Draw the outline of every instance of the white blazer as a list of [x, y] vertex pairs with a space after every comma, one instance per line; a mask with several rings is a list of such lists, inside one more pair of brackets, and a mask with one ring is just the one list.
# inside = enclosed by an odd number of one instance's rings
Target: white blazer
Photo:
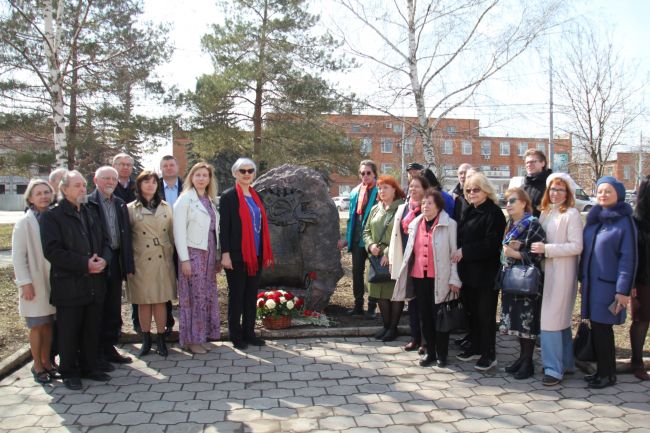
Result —
[[[188, 247], [206, 250], [208, 249], [208, 239], [210, 224], [210, 216], [208, 212], [200, 201], [195, 189], [191, 189], [181, 194], [174, 204], [173, 213], [173, 231], [175, 244], [178, 256], [181, 262], [189, 260], [189, 256]], [[219, 216], [214, 201], [210, 200], [214, 212], [216, 217], [216, 230], [215, 230], [217, 250], [220, 250], [219, 241]]]
[[[16, 222], [12, 237], [12, 261], [14, 266], [15, 280], [19, 293], [19, 312], [22, 317], [40, 317], [55, 314], [56, 308], [49, 303], [50, 297], [50, 263], [45, 259], [42, 248], [39, 223], [32, 211], [29, 210]], [[20, 297], [22, 293], [21, 285], [33, 284], [36, 298], [28, 301]]]

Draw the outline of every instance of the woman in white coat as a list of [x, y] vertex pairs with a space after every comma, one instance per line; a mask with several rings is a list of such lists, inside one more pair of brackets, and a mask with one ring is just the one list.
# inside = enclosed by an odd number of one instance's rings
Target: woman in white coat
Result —
[[[435, 362], [440, 367], [447, 365], [449, 333], [436, 332], [434, 318], [439, 306], [447, 300], [455, 299], [460, 290], [461, 282], [457, 272], [457, 265], [451, 261], [452, 254], [457, 250], [456, 237], [457, 228], [456, 223], [444, 210], [444, 199], [439, 191], [429, 188], [424, 194], [422, 202], [422, 214], [413, 220], [409, 226], [409, 235], [393, 294], [392, 301], [402, 301], [416, 296], [418, 300], [422, 333], [426, 344], [426, 353], [418, 363], [422, 366], [428, 366]], [[450, 291], [456, 294], [448, 298]]]
[[574, 367], [571, 327], [571, 319], [577, 292], [577, 276], [579, 259], [583, 246], [583, 225], [578, 211], [575, 207], [575, 183], [569, 175], [564, 173], [553, 173], [546, 180], [547, 186], [540, 207], [540, 222], [546, 233], [547, 239], [546, 243], [538, 242], [531, 245], [531, 252], [545, 255], [544, 270], [545, 276], [541, 312], [541, 338], [542, 359], [544, 371], [543, 384], [549, 386], [556, 385], [562, 380], [564, 373], [573, 371]]
[[25, 201], [28, 208], [24, 215], [15, 223], [12, 239], [12, 258], [15, 275], [15, 282], [18, 287], [19, 295], [19, 314], [24, 317], [29, 330], [29, 339], [33, 361], [32, 374], [37, 383], [49, 383], [54, 378], [60, 377], [50, 361], [50, 352], [52, 341], [52, 325], [56, 309], [49, 303], [50, 293], [50, 264], [43, 255], [39, 223], [40, 214], [47, 210], [52, 201], [53, 191], [51, 187], [45, 180], [33, 179], [28, 184], [25, 194]]
[[[409, 194], [406, 203], [399, 205], [395, 215], [388, 252], [391, 274], [391, 279], [397, 280], [403, 259], [403, 255], [408, 239], [408, 226], [415, 218], [421, 214], [421, 203], [425, 192], [428, 188], [429, 184], [426, 178], [420, 175], [414, 175], [409, 182]], [[417, 350], [421, 354], [425, 353], [422, 343], [419, 313], [419, 309], [416, 297], [409, 300], [408, 308], [409, 314], [409, 322], [411, 333], [411, 340], [404, 346], [404, 350], [409, 351]]]

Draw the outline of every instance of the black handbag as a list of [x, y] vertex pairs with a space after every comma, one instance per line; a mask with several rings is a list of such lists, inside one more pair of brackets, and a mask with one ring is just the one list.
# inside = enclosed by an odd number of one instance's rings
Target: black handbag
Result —
[[541, 272], [537, 267], [532, 264], [525, 264], [515, 264], [511, 266], [504, 267], [502, 270], [501, 287], [503, 292], [508, 294], [528, 296], [539, 295], [542, 282], [542, 277]]
[[[376, 256], [372, 255], [369, 255], [368, 258], [370, 265], [368, 273], [368, 282], [373, 283], [378, 283], [387, 282], [391, 280], [390, 270], [388, 265], [382, 266], [381, 261], [383, 255]], [[376, 245], [381, 246], [381, 242], [386, 232], [388, 227], [393, 220], [394, 214], [389, 219], [385, 221], [383, 229], [379, 238], [379, 243]]]
[[435, 319], [435, 331], [445, 333], [455, 331], [453, 330], [464, 328], [467, 317], [465, 308], [459, 298], [449, 300], [449, 298], [452, 293], [451, 290], [445, 299], [445, 301], [438, 307]]
[[375, 256], [371, 255], [368, 257], [370, 264], [368, 275], [368, 281], [372, 283], [376, 283], [387, 282], [391, 280], [391, 276], [388, 264], [387, 266], [382, 266], [380, 263], [383, 256]]
[[579, 326], [573, 341], [573, 349], [575, 358], [580, 361], [587, 362], [594, 362], [596, 360], [591, 331], [591, 327], [587, 321], [582, 321]]

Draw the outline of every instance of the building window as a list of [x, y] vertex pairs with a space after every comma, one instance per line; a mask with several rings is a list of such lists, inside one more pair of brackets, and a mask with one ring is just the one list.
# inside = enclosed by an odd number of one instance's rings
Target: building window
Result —
[[624, 180], [630, 180], [632, 176], [631, 174], [632, 172], [632, 167], [629, 165], [625, 165], [623, 168], [624, 173], [623, 176]]
[[361, 132], [361, 126], [358, 124], [353, 124], [351, 127], [351, 131], [352, 133], [356, 133]]
[[486, 173], [492, 170], [491, 166], [487, 165], [481, 165], [480, 168], [481, 172]]
[[546, 153], [546, 144], [544, 143], [539, 143], [536, 145], [536, 149], [539, 151]]
[[391, 129], [393, 128], [393, 124], [389, 122], [388, 122], [386, 123], [385, 124], [385, 129]]
[[453, 141], [451, 140], [444, 140], [443, 143], [442, 150], [442, 154], [451, 155], [453, 154]]
[[362, 154], [367, 155], [371, 153], [372, 151], [372, 139], [369, 137], [364, 137], [362, 140], [361, 144], [361, 148], [360, 150]]
[[397, 133], [401, 133], [403, 129], [403, 124], [399, 123], [394, 123], [393, 126], [393, 132]]
[[386, 163], [382, 163], [381, 168], [382, 175], [383, 174], [391, 174], [394, 172], [395, 168], [394, 164]]
[[447, 126], [446, 129], [447, 134], [451, 135], [455, 135], [457, 131], [455, 126]]
[[27, 185], [23, 184], [21, 185], [16, 185], [16, 195], [23, 195], [25, 192], [27, 188]]
[[488, 158], [491, 154], [491, 142], [489, 141], [482, 141], [481, 144], [481, 155], [488, 156]]
[[527, 173], [526, 172], [525, 167], [519, 166], [518, 165], [517, 175], [520, 176], [526, 176]]
[[501, 142], [500, 145], [500, 155], [503, 156], [510, 156], [510, 143], [506, 142]]
[[0, 184], [0, 195], [4, 195], [6, 190], [5, 191], [5, 186], [4, 184]]
[[411, 137], [406, 137], [404, 140], [403, 144], [404, 154], [411, 155], [413, 155], [415, 138]]
[[522, 157], [523, 157], [525, 153], [528, 149], [528, 143], [526, 142], [520, 142], [519, 145], [518, 150], [519, 148], [518, 155]]
[[393, 142], [391, 138], [383, 137], [380, 140], [381, 148], [381, 152], [384, 153], [392, 153], [393, 151]]
[[472, 153], [472, 144], [470, 141], [464, 140], [463, 140], [461, 144], [462, 152], [460, 152], [464, 155], [471, 155]]

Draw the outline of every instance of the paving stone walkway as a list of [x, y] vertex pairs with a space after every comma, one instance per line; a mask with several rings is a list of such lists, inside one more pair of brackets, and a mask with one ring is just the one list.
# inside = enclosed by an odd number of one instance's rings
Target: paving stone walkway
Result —
[[[514, 358], [516, 341], [498, 337], [499, 366], [492, 374], [475, 372], [473, 364], [456, 361], [452, 350], [449, 368], [422, 368], [417, 365], [417, 355], [400, 350], [406, 340], [383, 344], [367, 338], [356, 338], [290, 339], [272, 341], [265, 347], [236, 352], [228, 343], [215, 343], [215, 348], [207, 354], [191, 356], [175, 348], [166, 359], [153, 355], [117, 369], [108, 383], [85, 382], [82, 392], [67, 391], [60, 382], [44, 387], [34, 384], [27, 365], [0, 382], [0, 431], [31, 432], [274, 432], [417, 433], [448, 432], [650, 432], [650, 384], [640, 383], [632, 375], [620, 375], [618, 385], [602, 390], [588, 390], [579, 372], [554, 388], [541, 385], [539, 369], [534, 379], [516, 381], [503, 371], [503, 366]], [[129, 345], [123, 348], [133, 353], [136, 347]]]

